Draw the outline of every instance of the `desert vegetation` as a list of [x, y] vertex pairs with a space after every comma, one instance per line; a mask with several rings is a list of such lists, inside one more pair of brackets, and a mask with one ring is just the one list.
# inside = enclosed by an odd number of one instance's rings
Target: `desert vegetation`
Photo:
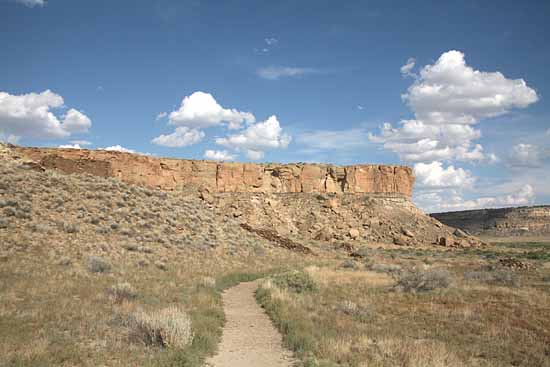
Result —
[[[226, 206], [215, 207], [193, 190], [170, 192], [128, 185], [111, 178], [101, 178], [84, 174], [65, 175], [6, 159], [0, 161], [0, 366], [104, 366], [202, 366], [206, 357], [216, 352], [225, 320], [221, 291], [240, 282], [264, 278], [256, 297], [282, 333], [286, 346], [293, 350], [303, 366], [405, 366], [409, 367], [472, 366], [549, 366], [550, 344], [550, 263], [548, 242], [535, 241], [494, 243], [480, 248], [450, 248], [428, 245], [408, 246], [354, 239], [348, 234], [330, 240], [270, 229], [261, 231], [241, 226], [241, 208], [257, 213], [259, 209], [226, 199]], [[326, 198], [313, 196], [296, 201], [307, 217], [304, 228], [330, 209], [333, 216], [347, 217], [352, 214], [326, 207]], [[266, 209], [258, 214], [260, 224], [273, 211], [292, 213], [293, 221], [300, 222], [298, 209], [289, 210], [291, 200], [272, 203], [269, 197]], [[379, 213], [377, 222], [368, 226], [386, 226], [406, 236], [397, 214], [393, 223], [380, 225]], [[238, 201], [245, 202], [245, 195], [238, 195]], [[310, 235], [324, 230], [316, 227]]]
[[[504, 266], [496, 259], [479, 257], [476, 253], [461, 251], [408, 251], [370, 248], [369, 257], [351, 267], [348, 260], [307, 267], [299, 272], [291, 272], [268, 278], [257, 292], [257, 299], [265, 308], [283, 334], [287, 346], [296, 352], [305, 366], [550, 366], [550, 333], [550, 289], [547, 282], [550, 264], [545, 258], [538, 258], [527, 271]], [[494, 244], [484, 250], [507, 254], [511, 245], [501, 246]], [[528, 246], [537, 252], [540, 246]]]

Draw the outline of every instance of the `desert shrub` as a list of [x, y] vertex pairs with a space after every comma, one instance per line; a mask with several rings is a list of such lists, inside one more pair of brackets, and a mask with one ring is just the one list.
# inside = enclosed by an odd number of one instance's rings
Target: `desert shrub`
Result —
[[166, 263], [162, 261], [157, 261], [154, 263], [157, 268], [161, 270], [165, 270], [164, 271], [168, 270], [168, 267]]
[[139, 247], [137, 244], [123, 244], [122, 247], [123, 248], [128, 251], [132, 252], [134, 251], [138, 251]]
[[349, 300], [345, 300], [340, 303], [336, 308], [336, 310], [344, 314], [348, 315], [361, 322], [364, 322], [368, 320], [373, 318], [375, 314], [375, 310], [374, 306], [370, 305], [367, 307], [359, 305]]
[[72, 261], [71, 258], [67, 257], [68, 256], [63, 256], [58, 260], [58, 264], [62, 266], [67, 266], [71, 265]]
[[90, 256], [87, 262], [87, 266], [88, 270], [94, 273], [103, 273], [107, 272], [111, 269], [111, 265], [103, 259], [99, 257], [95, 256]]
[[450, 286], [452, 277], [448, 270], [444, 269], [433, 269], [425, 271], [414, 269], [413, 270], [405, 271], [398, 275], [395, 289], [400, 291], [416, 293], [417, 292], [425, 292], [434, 290], [440, 288], [446, 288]]
[[282, 288], [285, 288], [297, 293], [312, 292], [317, 291], [318, 287], [312, 278], [308, 273], [301, 271], [294, 271], [274, 277], [273, 280], [274, 284]]
[[480, 270], [468, 271], [464, 273], [464, 279], [468, 281], [474, 281], [486, 283], [491, 284], [509, 286], [515, 287], [519, 285], [519, 280], [517, 275], [511, 271], [507, 270], [495, 270], [487, 269], [485, 270]]
[[353, 260], [347, 259], [340, 265], [341, 268], [348, 269], [355, 269], [357, 268], [357, 264]]
[[216, 286], [216, 280], [215, 278], [206, 276], [207, 277], [203, 277], [200, 279], [198, 284], [203, 287], [208, 288], [215, 288]]
[[191, 320], [186, 311], [177, 306], [170, 306], [156, 312], [150, 312], [140, 311], [132, 315], [130, 323], [133, 330], [132, 336], [136, 339], [148, 345], [179, 349], [182, 349], [192, 341], [193, 336]]
[[121, 282], [123, 283], [118, 283], [108, 288], [107, 293], [113, 298], [115, 302], [120, 302], [124, 300], [131, 300], [137, 298], [138, 293], [134, 287], [130, 283], [126, 282]]
[[367, 264], [366, 268], [369, 270], [381, 273], [393, 274], [397, 274], [402, 271], [402, 270], [401, 266], [393, 264], [378, 264], [374, 263], [376, 264]]
[[62, 225], [63, 229], [65, 232], [70, 234], [79, 232], [79, 226], [73, 223], [64, 222]]

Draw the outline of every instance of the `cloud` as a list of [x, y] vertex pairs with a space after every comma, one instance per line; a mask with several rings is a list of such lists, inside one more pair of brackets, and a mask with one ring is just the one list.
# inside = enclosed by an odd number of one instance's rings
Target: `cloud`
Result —
[[161, 135], [155, 138], [150, 141], [154, 144], [167, 147], [183, 147], [195, 144], [201, 141], [204, 137], [205, 133], [199, 130], [195, 129], [190, 129], [185, 126], [177, 127], [173, 133], [168, 135]]
[[75, 133], [87, 132], [92, 124], [90, 119], [80, 111], [71, 108], [62, 116], [56, 116], [50, 109], [58, 109], [64, 107], [64, 101], [61, 96], [49, 90], [39, 93], [33, 93], [18, 95], [12, 95], [6, 92], [0, 92], [0, 133], [9, 136], [13, 135], [19, 137], [43, 139], [56, 139], [68, 137]]
[[550, 145], [546, 145], [544, 141], [541, 145], [536, 144], [524, 143], [517, 144], [513, 146], [507, 158], [506, 163], [513, 168], [540, 168], [550, 161]]
[[319, 70], [312, 68], [291, 67], [275, 66], [268, 66], [270, 67], [261, 68], [256, 71], [256, 74], [262, 78], [270, 80], [276, 80], [282, 77], [294, 77], [314, 73], [318, 73]]
[[204, 158], [213, 160], [230, 161], [235, 160], [235, 155], [230, 154], [227, 150], [220, 150], [222, 151], [216, 150], [206, 150], [204, 153]]
[[283, 132], [277, 117], [273, 115], [265, 121], [249, 125], [247, 128], [240, 133], [229, 136], [225, 138], [217, 138], [216, 143], [225, 147], [237, 150], [245, 150], [249, 159], [262, 159], [264, 150], [279, 149], [283, 149], [287, 147], [291, 140], [291, 136]]
[[93, 144], [89, 141], [85, 140], [71, 140], [70, 143], [72, 144], [76, 144], [82, 146], [88, 146]]
[[160, 112], [156, 117], [156, 119], [157, 121], [162, 119], [166, 117], [169, 114], [166, 112]]
[[92, 125], [91, 120], [87, 116], [80, 112], [74, 109], [69, 109], [64, 117], [63, 123], [63, 127], [67, 132], [72, 133], [83, 133], [88, 132]]
[[513, 192], [496, 196], [488, 196], [470, 200], [463, 198], [458, 191], [454, 190], [439, 192], [433, 192], [421, 193], [415, 197], [415, 202], [426, 211], [431, 212], [447, 211], [470, 210], [484, 208], [490, 208], [531, 205], [534, 203], [536, 195], [533, 188], [530, 184], [526, 184]]
[[199, 91], [183, 98], [180, 109], [169, 113], [169, 124], [177, 126], [183, 126], [191, 128], [206, 128], [221, 125], [224, 121], [230, 129], [236, 129], [241, 127], [242, 123], [251, 123], [255, 122], [255, 118], [253, 114], [249, 112], [244, 112], [233, 109], [223, 108], [214, 98], [211, 94]]
[[259, 160], [263, 158], [265, 154], [264, 153], [263, 151], [253, 150], [247, 150], [246, 153], [246, 155], [249, 159], [254, 160]]
[[39, 6], [41, 7], [46, 5], [46, 1], [44, 0], [16, 0], [17, 2], [22, 4], [28, 7], [32, 7]]
[[417, 185], [421, 188], [463, 188], [470, 187], [475, 181], [475, 179], [470, 172], [461, 168], [456, 168], [451, 165], [444, 169], [441, 162], [433, 162], [429, 164], [421, 163], [414, 164], [414, 173], [416, 177]]
[[404, 78], [405, 77], [410, 77], [417, 78], [417, 74], [413, 73], [412, 74], [412, 70], [415, 66], [416, 62], [415, 58], [409, 58], [406, 63], [402, 67], [401, 65], [400, 71]]
[[122, 145], [113, 145], [115, 146], [111, 146], [103, 148], [98, 148], [98, 150], [113, 151], [128, 153], [137, 153], [137, 152], [131, 149], [126, 148], [121, 146]]
[[0, 142], [8, 143], [12, 144], [16, 144], [19, 142], [20, 138], [21, 137], [11, 134], [4, 134], [1, 130], [0, 133]]
[[64, 145], [59, 145], [58, 148], [65, 149], [82, 149], [80, 145], [78, 144], [66, 144]]
[[[394, 127], [390, 123], [383, 124], [379, 135], [370, 135], [370, 141], [383, 144], [385, 148], [398, 154], [401, 160], [415, 162], [430, 162], [434, 160], [461, 161], [493, 161], [494, 155], [485, 155], [482, 145], [472, 143], [481, 137], [481, 132], [473, 127], [483, 119], [499, 116], [507, 113], [514, 108], [524, 108], [537, 101], [538, 97], [535, 90], [527, 86], [523, 79], [508, 79], [499, 72], [484, 72], [476, 70], [466, 64], [463, 53], [456, 51], [450, 51], [442, 54], [434, 64], [425, 66], [402, 98], [414, 113], [416, 119], [400, 121], [400, 126]], [[414, 62], [410, 61], [402, 67], [402, 73], [410, 72], [414, 66]]]
[[268, 38], [265, 38], [264, 41], [268, 46], [272, 46], [278, 44], [278, 40], [276, 38], [272, 37]]
[[308, 151], [313, 152], [328, 150], [354, 150], [369, 145], [368, 132], [361, 128], [353, 128], [355, 129], [341, 130], [315, 130], [302, 133], [298, 135], [296, 139], [297, 143], [306, 146]]

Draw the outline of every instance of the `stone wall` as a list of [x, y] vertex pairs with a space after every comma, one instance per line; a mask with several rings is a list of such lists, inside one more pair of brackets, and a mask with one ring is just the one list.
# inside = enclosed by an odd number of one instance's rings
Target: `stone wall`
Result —
[[25, 156], [47, 168], [59, 170], [66, 173], [87, 173], [103, 177], [116, 177], [124, 182], [169, 190], [180, 189], [189, 186], [203, 187], [217, 193], [232, 192], [287, 193], [385, 193], [400, 194], [411, 197], [415, 177], [409, 167], [385, 165], [366, 165], [338, 166], [323, 164], [258, 164], [160, 158], [142, 155], [108, 151], [43, 148], [12, 147], [19, 154]]
[[480, 235], [503, 236], [513, 236], [550, 235], [550, 206], [535, 206], [531, 207], [504, 208], [472, 210], [431, 214], [431, 216], [437, 219], [447, 225], [463, 229], [473, 234]]

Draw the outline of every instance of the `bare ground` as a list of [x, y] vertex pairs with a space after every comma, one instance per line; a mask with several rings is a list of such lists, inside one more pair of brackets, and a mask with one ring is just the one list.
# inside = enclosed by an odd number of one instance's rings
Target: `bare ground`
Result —
[[272, 324], [269, 318], [255, 300], [254, 293], [258, 286], [258, 281], [242, 283], [224, 292], [223, 297], [224, 309], [226, 316], [226, 321], [218, 354], [207, 361], [207, 366], [214, 367], [255, 367], [259, 366], [270, 367], [291, 366], [293, 362], [292, 354], [282, 347], [282, 337]]

